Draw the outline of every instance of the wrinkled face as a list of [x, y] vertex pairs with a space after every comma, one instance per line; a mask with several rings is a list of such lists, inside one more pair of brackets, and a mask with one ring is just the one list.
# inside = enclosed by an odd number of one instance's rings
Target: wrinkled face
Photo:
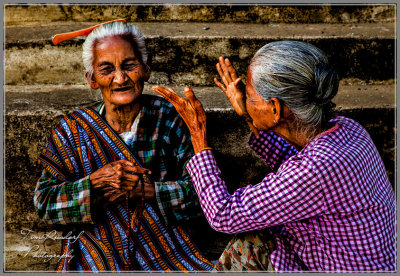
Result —
[[273, 109], [272, 105], [266, 101], [258, 94], [254, 88], [251, 83], [251, 73], [249, 69], [247, 73], [246, 92], [246, 108], [248, 113], [253, 121], [253, 125], [259, 130], [266, 130], [271, 128], [276, 125], [273, 122], [274, 118], [272, 109]]
[[109, 36], [99, 41], [93, 48], [93, 77], [89, 81], [92, 88], [101, 90], [104, 102], [109, 105], [120, 106], [131, 104], [141, 95], [143, 89], [144, 81], [147, 81], [150, 75], [150, 70], [146, 70], [146, 67], [136, 55], [132, 43], [118, 36]]

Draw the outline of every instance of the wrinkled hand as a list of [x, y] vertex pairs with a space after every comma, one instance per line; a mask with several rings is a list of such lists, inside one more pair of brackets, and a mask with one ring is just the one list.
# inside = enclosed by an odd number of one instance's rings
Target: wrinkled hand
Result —
[[153, 86], [152, 89], [163, 97], [172, 104], [185, 122], [189, 130], [191, 135], [191, 139], [195, 153], [197, 153], [206, 147], [207, 147], [206, 128], [206, 115], [201, 103], [196, 97], [190, 87], [186, 86], [184, 90], [185, 95], [187, 99], [179, 96], [173, 89], [169, 88], [167, 89], [163, 87], [159, 86]]
[[102, 189], [103, 194], [98, 196], [99, 198], [105, 208], [112, 204], [121, 203], [125, 200], [127, 194], [129, 199], [136, 198], [142, 199], [142, 196], [145, 200], [155, 198], [155, 185], [151, 183], [144, 183], [143, 190], [142, 189], [140, 181], [133, 190], [129, 191], [119, 189], [109, 186]]
[[144, 195], [144, 199], [150, 199], [155, 197], [155, 185], [151, 183], [143, 183], [143, 191], [140, 182], [133, 190], [129, 192], [129, 198], [142, 198], [143, 194]]
[[219, 82], [217, 78], [213, 78], [215, 83], [226, 95], [232, 106], [237, 114], [242, 117], [247, 115], [246, 107], [245, 102], [245, 86], [242, 81], [240, 77], [237, 77], [236, 71], [230, 62], [228, 58], [224, 59], [221, 55], [219, 58], [219, 63], [216, 64], [216, 67], [219, 74], [223, 83]]
[[122, 159], [108, 164], [90, 175], [89, 177], [92, 187], [98, 195], [100, 197], [105, 200], [107, 204], [119, 202], [124, 199], [127, 194], [132, 197], [130, 194], [137, 188], [141, 173], [142, 174], [151, 174], [150, 170], [136, 166], [132, 162]]

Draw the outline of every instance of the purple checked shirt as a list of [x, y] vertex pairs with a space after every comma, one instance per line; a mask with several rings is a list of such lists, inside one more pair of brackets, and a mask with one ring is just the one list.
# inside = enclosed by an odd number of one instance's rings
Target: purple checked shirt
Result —
[[395, 203], [394, 194], [381, 159], [369, 135], [361, 125], [350, 119], [343, 117], [337, 117], [331, 121], [336, 126], [317, 137], [298, 152], [284, 140], [271, 132], [261, 132], [258, 137], [250, 136], [249, 146], [275, 171], [266, 176], [259, 184], [246, 186], [235, 191], [232, 195], [228, 193], [225, 183], [220, 177], [220, 171], [210, 149], [197, 154], [188, 162], [187, 167], [194, 183], [203, 210], [211, 226], [219, 232], [234, 233], [265, 229], [274, 237], [277, 247], [269, 257], [276, 271], [312, 270], [317, 271], [396, 271], [396, 236]]

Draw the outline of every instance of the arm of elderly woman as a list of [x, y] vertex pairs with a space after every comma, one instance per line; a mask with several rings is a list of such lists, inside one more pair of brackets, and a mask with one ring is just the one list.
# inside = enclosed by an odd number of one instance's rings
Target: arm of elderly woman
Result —
[[262, 229], [269, 226], [278, 225], [294, 220], [298, 220], [319, 214], [324, 210], [321, 187], [318, 176], [313, 166], [303, 160], [290, 160], [291, 164], [279, 174], [270, 174], [265, 177], [262, 182], [254, 186], [250, 185], [235, 191], [233, 195], [229, 194], [224, 181], [219, 177], [221, 173], [217, 166], [211, 151], [202, 149], [207, 146], [205, 122], [206, 116], [201, 104], [194, 95], [192, 89], [185, 87], [186, 99], [179, 97], [173, 90], [155, 86], [154, 90], [163, 96], [174, 105], [188, 126], [196, 154], [188, 163], [187, 168], [192, 178], [204, 212], [210, 224], [215, 230], [227, 233], [234, 233]]
[[[115, 204], [125, 199], [128, 193], [130, 198], [142, 196], [142, 191], [138, 184], [139, 176], [131, 173], [149, 173], [149, 170], [140, 167], [136, 167], [130, 162], [126, 160], [119, 160], [109, 164], [90, 175], [76, 181], [70, 182], [62, 182], [55, 177], [45, 169], [39, 179], [35, 190], [34, 203], [40, 218], [51, 224], [84, 223], [94, 223], [93, 218], [97, 207], [105, 207], [111, 204]], [[145, 199], [154, 198], [155, 194], [154, 185], [149, 183], [144, 183]]]
[[285, 164], [285, 169], [276, 173], [269, 173], [259, 184], [251, 185], [238, 189], [231, 195], [228, 191], [224, 182], [220, 177], [221, 173], [210, 150], [206, 150], [194, 156], [188, 163], [187, 168], [195, 184], [203, 211], [209, 223], [215, 230], [226, 233], [235, 233], [263, 229], [273, 226], [286, 224], [293, 221], [297, 221], [319, 215], [326, 211], [325, 201], [320, 178], [321, 172], [317, 173], [312, 163], [301, 159], [290, 159]]
[[189, 159], [193, 157], [193, 149], [189, 132], [182, 119], [171, 106], [172, 124], [167, 123], [171, 128], [163, 143], [162, 171], [161, 172], [162, 176], [160, 180], [154, 182], [155, 186], [157, 204], [165, 220], [169, 224], [178, 224], [182, 222], [187, 221], [203, 216], [195, 189], [190, 176], [185, 167]]
[[190, 87], [185, 87], [184, 92], [188, 100], [178, 96], [172, 88], [166, 89], [160, 86], [154, 86], [153, 90], [161, 95], [169, 101], [175, 108], [185, 122], [190, 132], [192, 144], [195, 152], [196, 153], [207, 147], [206, 126], [206, 116], [203, 108], [200, 102], [198, 101]]

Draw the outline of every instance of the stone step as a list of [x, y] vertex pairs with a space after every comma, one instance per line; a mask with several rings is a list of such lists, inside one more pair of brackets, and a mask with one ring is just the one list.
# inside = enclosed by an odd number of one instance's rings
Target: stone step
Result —
[[375, 4], [367, 5], [271, 5], [260, 4], [256, 5], [182, 5], [173, 4], [157, 5], [80, 5], [50, 4], [46, 5], [8, 4], [5, 7], [5, 14], [4, 18], [7, 25], [23, 22], [46, 22], [69, 21], [81, 21], [102, 22], [119, 18], [124, 18], [132, 22], [212, 22], [259, 23], [340, 23], [395, 22], [395, 5], [379, 5]]
[[[48, 114], [61, 115], [101, 99], [101, 91], [90, 89], [88, 85], [29, 85], [25, 86], [19, 85], [7, 85], [4, 87], [5, 95], [5, 115], [11, 115], [22, 116]], [[378, 108], [395, 108], [395, 87], [394, 80], [367, 83], [356, 79], [344, 79], [340, 82], [339, 91], [334, 101], [339, 109]], [[194, 92], [203, 105], [205, 111], [224, 112], [229, 112], [233, 111], [231, 106], [225, 95], [217, 86], [213, 87], [193, 87]], [[184, 96], [183, 92], [184, 86], [170, 86], [166, 85], [165, 87], [172, 87], [179, 95]], [[143, 93], [157, 95], [151, 88], [151, 85], [145, 85]]]
[[[215, 65], [219, 56], [229, 57], [244, 79], [247, 67], [251, 58], [259, 48], [269, 42], [279, 40], [301, 40], [314, 44], [326, 53], [332, 64], [343, 78], [357, 78], [365, 80], [385, 80], [394, 78], [395, 23], [329, 24], [254, 24], [214, 23], [146, 23], [137, 24], [145, 34], [152, 70], [150, 83], [159, 84], [208, 86], [213, 84], [213, 79], [216, 75]], [[50, 45], [50, 37], [57, 33], [72, 31], [92, 25], [93, 23], [74, 22], [40, 23], [35, 22], [16, 25], [7, 25], [5, 29], [5, 84], [19, 85], [46, 84], [85, 84], [81, 54], [82, 38], [77, 38], [55, 46]]]

